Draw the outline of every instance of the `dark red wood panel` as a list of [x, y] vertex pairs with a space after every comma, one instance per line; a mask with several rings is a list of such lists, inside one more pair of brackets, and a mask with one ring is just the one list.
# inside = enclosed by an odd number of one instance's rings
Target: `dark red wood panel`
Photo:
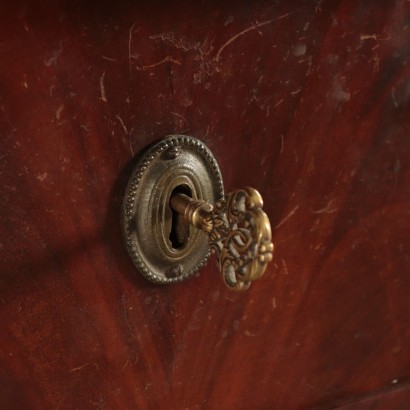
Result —
[[369, 409], [374, 410], [382, 410], [386, 409], [393, 410], [407, 410], [410, 402], [410, 392], [407, 386], [390, 389], [388, 391], [378, 391], [372, 394], [369, 394], [369, 397], [364, 397], [360, 400], [354, 401], [349, 404], [339, 406], [337, 407], [343, 410], [365, 410]]
[[[0, 356], [0, 402], [2, 408], [88, 408], [241, 409], [328, 408], [378, 397], [391, 392], [396, 408], [405, 408], [409, 396], [393, 393], [408, 386], [410, 371], [410, 3], [405, 1], [292, 1], [114, 2], [30, 1], [2, 2], [0, 9]], [[136, 272], [121, 241], [119, 212], [122, 194], [136, 154], [147, 145], [171, 133], [185, 133], [204, 140], [219, 160], [227, 190], [249, 185], [261, 190], [274, 230], [275, 256], [265, 276], [245, 294], [231, 293], [221, 282], [212, 260], [196, 278], [176, 286], [160, 287], [149, 284]]]

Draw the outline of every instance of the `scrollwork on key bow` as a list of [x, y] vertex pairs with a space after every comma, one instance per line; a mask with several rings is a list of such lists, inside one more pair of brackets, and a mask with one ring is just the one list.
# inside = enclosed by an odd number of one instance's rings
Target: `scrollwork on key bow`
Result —
[[218, 255], [218, 265], [227, 286], [235, 290], [244, 290], [248, 288], [251, 282], [261, 277], [265, 270], [268, 262], [272, 259], [273, 245], [271, 241], [271, 229], [269, 220], [266, 214], [262, 209], [263, 203], [262, 197], [257, 190], [248, 187], [232, 192], [217, 202], [214, 206], [201, 200], [192, 199], [183, 194], [178, 194], [171, 198], [170, 202], [173, 209], [183, 215], [189, 223], [205, 232], [209, 238], [211, 250]]
[[216, 203], [213, 209], [207, 216], [207, 226], [211, 227], [205, 232], [209, 235], [211, 249], [218, 254], [218, 263], [225, 282], [230, 287], [237, 290], [244, 290], [248, 288], [251, 282], [261, 277], [265, 270], [268, 262], [272, 260], [273, 245], [271, 241], [271, 229], [268, 217], [262, 209], [263, 203], [262, 197], [257, 190], [249, 187], [235, 191]]

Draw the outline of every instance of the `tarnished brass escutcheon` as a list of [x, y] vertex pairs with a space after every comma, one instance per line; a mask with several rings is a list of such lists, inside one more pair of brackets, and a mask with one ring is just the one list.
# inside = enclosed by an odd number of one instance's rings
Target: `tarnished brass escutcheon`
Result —
[[194, 274], [206, 261], [210, 253], [208, 239], [202, 231], [189, 226], [185, 235], [186, 240], [178, 246], [173, 245], [170, 235], [172, 230], [173, 212], [169, 204], [171, 196], [176, 190], [188, 195], [194, 199], [202, 200], [214, 204], [224, 196], [223, 183], [219, 167], [210, 150], [200, 141], [192, 137], [179, 135], [171, 135], [149, 148], [138, 161], [133, 171], [126, 189], [123, 206], [122, 219], [123, 233], [128, 251], [137, 269], [150, 281], [163, 284], [179, 282]]

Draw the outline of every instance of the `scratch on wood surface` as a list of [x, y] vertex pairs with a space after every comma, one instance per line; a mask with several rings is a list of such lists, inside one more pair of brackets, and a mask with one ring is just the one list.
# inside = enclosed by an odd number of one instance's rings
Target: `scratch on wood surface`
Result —
[[57, 120], [60, 120], [62, 112], [63, 112], [64, 108], [64, 104], [61, 104], [57, 110], [56, 111], [55, 116]]
[[301, 88], [300, 88], [296, 90], [291, 92], [290, 94], [293, 96], [299, 94], [301, 92]]
[[284, 99], [280, 99], [274, 106], [274, 108], [276, 108], [280, 106], [284, 101]]
[[[131, 27], [129, 31], [128, 48], [128, 49], [129, 68], [131, 72], [131, 60], [132, 58], [136, 58], [137, 57], [131, 54], [132, 40], [132, 36], [134, 28], [137, 22], [136, 20]], [[139, 28], [138, 28], [136, 32], [140, 31], [139, 30]]]
[[36, 177], [36, 179], [40, 181], [40, 182], [44, 182], [47, 178], [48, 177], [48, 173], [46, 172], [42, 173], [44, 174], [38, 174]]
[[388, 36], [386, 36], [375, 34], [361, 34], [360, 36], [360, 40], [368, 40], [370, 39], [378, 41], [379, 40], [388, 40], [392, 37]]
[[131, 360], [127, 359], [126, 363], [125, 363], [120, 372], [120, 374], [123, 373], [123, 372], [130, 363], [130, 361]]
[[379, 72], [380, 68], [380, 58], [376, 53], [373, 58], [373, 72], [375, 73]]
[[217, 52], [215, 57], [215, 61], [219, 61], [221, 54], [224, 50], [225, 48], [231, 44], [240, 37], [245, 34], [256, 29], [272, 23], [275, 20], [269, 20], [256, 24], [255, 24], [242, 31], [238, 33], [232, 37], [221, 46]]
[[184, 37], [176, 37], [174, 32], [162, 32], [164, 33], [159, 33], [148, 37], [152, 40], [160, 40], [170, 44], [174, 47], [178, 49], [184, 50], [186, 52], [192, 50], [198, 50], [202, 55], [203, 51], [201, 49], [203, 46], [203, 44], [207, 44], [207, 36], [202, 45], [201, 42], [193, 42]]
[[23, 17], [22, 21], [23, 19], [23, 25], [26, 32], [29, 32], [30, 30], [27, 24], [27, 23]]
[[165, 58], [156, 63], [149, 65], [138, 66], [137, 69], [138, 70], [147, 70], [153, 68], [154, 68], [160, 65], [168, 62], [180, 65], [182, 65], [182, 63], [178, 60], [175, 59], [171, 56], [166, 56]]
[[104, 55], [103, 54], [102, 58], [108, 61], [113, 62], [117, 61], [116, 59], [109, 57], [108, 57]]
[[275, 229], [279, 228], [281, 226], [293, 216], [299, 208], [301, 206], [297, 205], [290, 211], [288, 215], [281, 220], [275, 227]]
[[217, 63], [218, 62], [222, 53], [225, 49], [227, 47], [235, 41], [240, 37], [247, 33], [269, 24], [287, 17], [295, 13], [301, 9], [297, 9], [297, 10], [282, 15], [274, 19], [269, 20], [261, 22], [261, 23], [254, 24], [238, 33], [225, 42], [219, 49], [216, 54], [214, 59]]
[[286, 262], [283, 258], [281, 258], [282, 264], [284, 268], [284, 274], [286, 275], [290, 274], [289, 273]]
[[116, 117], [120, 123], [121, 127], [123, 128], [124, 132], [128, 137], [128, 142], [131, 154], [134, 156], [134, 153], [131, 138], [133, 128], [131, 128], [131, 132], [129, 132], [123, 120], [119, 115], [120, 114], [116, 114]]
[[185, 125], [189, 127], [188, 121], [186, 119], [183, 115], [173, 112], [171, 112], [171, 114], [180, 118], [185, 122]]
[[272, 307], [274, 310], [277, 306], [276, 298], [274, 296], [272, 299]]
[[89, 400], [89, 402], [95, 406], [98, 406], [100, 410], [106, 409], [105, 408], [105, 401], [101, 393], [99, 395], [99, 402], [94, 402], [96, 401]]
[[123, 313], [125, 321], [126, 324], [132, 336], [135, 337], [133, 330], [129, 322], [128, 316], [126, 302], [127, 304], [127, 298], [125, 294], [123, 294], [121, 300], [123, 309]]
[[105, 90], [104, 80], [105, 74], [105, 70], [100, 78], [100, 85], [101, 99], [103, 102], [107, 102], [107, 100]]
[[125, 134], [129, 135], [128, 131], [123, 120], [122, 119], [119, 115], [118, 113], [116, 116], [116, 117], [119, 121], [125, 133]]
[[318, 226], [320, 222], [320, 218], [317, 218], [310, 229], [309, 228], [309, 232], [313, 232]]
[[74, 372], [80, 370], [89, 365], [91, 364], [89, 363], [85, 363], [85, 364], [78, 367], [74, 368], [68, 371], [71, 372], [69, 373]]
[[315, 11], [315, 13], [317, 13], [321, 11], [321, 5], [323, 1], [324, 0], [316, 0]]
[[391, 94], [395, 108], [398, 108], [399, 107], [395, 96], [395, 88], [392, 88], [391, 93]]
[[328, 213], [328, 214], [332, 213], [337, 212], [338, 209], [336, 208], [332, 209], [330, 208], [333, 201], [332, 198], [327, 204], [326, 206], [318, 210], [312, 210], [312, 213], [317, 214]]
[[62, 43], [63, 42], [60, 42], [59, 49], [55, 50], [50, 58], [44, 61], [45, 66], [49, 67], [56, 64], [63, 50]]
[[361, 34], [360, 36], [360, 40], [365, 40], [372, 39], [377, 40], [378, 38], [376, 34]]

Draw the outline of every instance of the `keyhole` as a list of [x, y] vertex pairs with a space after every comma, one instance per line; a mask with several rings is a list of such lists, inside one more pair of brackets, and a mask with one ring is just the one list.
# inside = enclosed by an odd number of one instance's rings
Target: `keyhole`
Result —
[[[177, 250], [183, 248], [186, 244], [189, 238], [190, 229], [189, 228], [189, 224], [182, 215], [175, 211], [171, 207], [172, 216], [171, 231], [169, 235], [169, 239], [171, 243], [172, 248]], [[192, 198], [192, 193], [190, 189], [187, 185], [179, 185], [171, 192], [171, 197], [177, 194], [184, 194]]]

